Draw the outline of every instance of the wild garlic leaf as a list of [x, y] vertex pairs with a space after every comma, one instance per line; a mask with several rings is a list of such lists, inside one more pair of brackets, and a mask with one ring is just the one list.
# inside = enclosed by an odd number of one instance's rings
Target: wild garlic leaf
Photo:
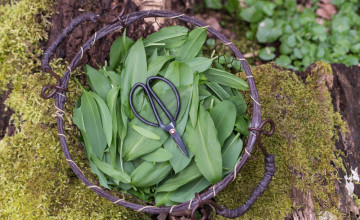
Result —
[[236, 106], [236, 110], [237, 114], [242, 114], [246, 113], [247, 106], [246, 103], [241, 94], [237, 95], [239, 96], [232, 96], [226, 100], [232, 101], [231, 102]]
[[236, 134], [238, 135], [231, 134], [229, 138], [226, 140], [224, 145], [222, 149], [222, 162], [223, 162], [222, 166], [225, 170], [223, 175], [225, 175], [229, 173], [234, 169], [243, 146], [243, 141], [238, 137], [240, 137], [240, 133]]
[[185, 86], [190, 85], [193, 83], [193, 71], [188, 64], [182, 62], [174, 61], [172, 62], [171, 62], [164, 76], [164, 77], [173, 83], [175, 87]]
[[121, 83], [121, 79], [120, 75], [111, 70], [105, 70], [101, 69], [100, 71], [106, 76], [110, 78], [111, 82], [112, 85], [116, 87], [120, 87]]
[[226, 86], [237, 89], [246, 91], [247, 89], [248, 91], [248, 84], [242, 79], [228, 72], [221, 70], [211, 68], [205, 72], [204, 73], [204, 74], [209, 82], [215, 82], [220, 84]]
[[141, 135], [142, 135], [150, 139], [156, 140], [160, 140], [160, 136], [159, 136], [155, 133], [151, 132], [151, 131], [141, 127], [134, 124], [130, 123], [131, 128], [133, 129]]
[[[131, 127], [128, 128], [127, 134], [124, 141], [123, 148], [123, 152], [124, 160], [126, 161], [130, 161], [140, 157], [157, 149], [161, 147], [161, 146], [165, 141], [168, 137], [168, 134], [161, 129], [147, 125], [135, 118], [130, 122], [139, 126], [142, 126], [149, 131], [157, 134], [161, 138], [158, 140], [150, 139], [140, 134]], [[142, 123], [143, 125], [140, 124]]]
[[225, 100], [220, 103], [213, 108], [209, 112], [214, 122], [214, 124], [217, 130], [217, 133], [220, 144], [222, 146], [224, 142], [229, 136], [232, 132], [235, 124], [236, 118], [236, 108], [234, 104], [230, 101]]
[[109, 189], [111, 188], [109, 187], [107, 179], [103, 172], [99, 170], [95, 164], [92, 160], [88, 161], [90, 162], [90, 168], [91, 172], [97, 175], [99, 179], [100, 185], [101, 185], [106, 188]]
[[145, 155], [140, 158], [142, 159], [149, 162], [164, 162], [171, 159], [172, 158], [172, 154], [168, 151], [162, 148], [160, 148], [156, 150], [155, 151]]
[[199, 101], [199, 74], [195, 73], [194, 78], [192, 96], [191, 101], [191, 105], [189, 115], [189, 117], [191, 121], [193, 127], [197, 126], [196, 125], [198, 113]]
[[125, 54], [134, 43], [130, 38], [126, 37], [126, 30], [125, 30], [122, 36], [116, 39], [113, 43], [110, 49], [110, 56], [109, 54], [110, 65], [111, 69], [115, 70], [120, 63]]
[[250, 120], [246, 119], [243, 115], [238, 115], [236, 119], [235, 127], [234, 131], [235, 130], [240, 133], [246, 136], [250, 135], [249, 134], [249, 130], [248, 129], [250, 124]]
[[107, 143], [106, 137], [103, 129], [99, 110], [95, 100], [87, 91], [83, 90], [83, 94], [81, 98], [81, 111], [83, 115], [84, 123], [86, 132], [92, 147], [92, 152], [99, 158], [103, 158], [104, 151], [106, 147]]
[[189, 38], [179, 49], [177, 56], [179, 59], [179, 61], [188, 61], [196, 57], [196, 56], [202, 48], [207, 36], [207, 32], [206, 29], [200, 28], [195, 28], [194, 30], [189, 33]]
[[73, 118], [73, 121], [77, 127], [81, 130], [85, 131], [85, 127], [83, 117], [83, 115], [81, 111], [81, 107], [77, 107], [79, 108], [74, 108], [73, 110], [74, 114], [72, 120]]
[[157, 75], [164, 65], [169, 61], [175, 57], [173, 56], [157, 56], [159, 57], [153, 58], [150, 62], [149, 60], [148, 71], [148, 77]]
[[166, 206], [170, 206], [178, 204], [172, 201], [168, 198], [170, 196], [171, 192], [162, 192], [164, 193], [159, 193], [155, 194], [155, 200], [156, 206], [164, 205]]
[[218, 83], [214, 82], [207, 82], [205, 83], [208, 88], [221, 100], [225, 100], [229, 98], [230, 98], [231, 95], [224, 90]]
[[93, 156], [92, 154], [91, 159], [99, 169], [107, 175], [111, 177], [115, 180], [120, 181], [124, 183], [130, 183], [131, 181], [130, 177], [127, 173], [114, 169], [113, 166], [99, 159], [94, 155]]
[[201, 104], [199, 107], [198, 119], [197, 124], [194, 129], [189, 122], [185, 131], [185, 143], [189, 146], [190, 150], [194, 153], [195, 157], [195, 161], [199, 169], [206, 179], [211, 183], [215, 183], [221, 180], [222, 176], [222, 168], [221, 147], [219, 141], [217, 137], [217, 132], [213, 121], [210, 115], [204, 108]]
[[155, 164], [150, 162], [144, 161], [143, 163], [134, 170], [130, 176], [131, 178], [131, 185], [138, 187], [149, 187], [160, 182], [161, 181], [168, 175], [171, 170], [171, 165], [167, 162], [161, 163], [157, 163]]
[[[132, 87], [138, 82], [145, 83], [147, 78], [147, 64], [145, 51], [143, 43], [141, 38], [130, 48], [128, 56], [126, 59], [124, 69], [121, 76], [121, 101], [123, 108], [124, 112], [128, 118], [133, 118], [133, 114], [131, 111], [129, 103], [129, 94]], [[137, 101], [142, 102], [142, 99]], [[141, 99], [141, 96], [137, 98]]]
[[100, 113], [101, 117], [103, 130], [107, 141], [108, 146], [111, 146], [113, 130], [112, 125], [112, 117], [108, 108], [104, 100], [94, 92], [89, 92], [88, 94], [92, 96], [94, 98], [98, 105], [100, 109]]
[[195, 58], [188, 61], [187, 63], [191, 68], [194, 72], [200, 72], [198, 73], [204, 72], [210, 68], [212, 63], [213, 63], [214, 59], [217, 59], [217, 57], [215, 57], [211, 59], [204, 57], [195, 57]]
[[186, 202], [194, 198], [194, 195], [196, 192], [199, 193], [211, 185], [209, 181], [204, 177], [201, 177], [181, 187], [175, 191], [170, 193], [169, 197], [168, 195], [169, 200], [179, 203]]
[[170, 26], [172, 27], [167, 27], [163, 28], [156, 32], [148, 36], [147, 37], [144, 41], [144, 43], [145, 47], [154, 46], [170, 48], [176, 47], [180, 46], [186, 37], [188, 33], [188, 29], [186, 27], [182, 26]]
[[166, 192], [173, 191], [197, 178], [202, 176], [202, 175], [194, 161], [192, 163], [183, 170], [180, 173], [173, 177], [168, 179], [164, 182], [160, 184], [156, 191], [159, 192]]
[[105, 77], [103, 73], [95, 69], [88, 65], [85, 65], [85, 73], [87, 77], [89, 82], [92, 89], [92, 91], [96, 92], [101, 98], [105, 100], [108, 92], [111, 88], [111, 86], [109, 80]]

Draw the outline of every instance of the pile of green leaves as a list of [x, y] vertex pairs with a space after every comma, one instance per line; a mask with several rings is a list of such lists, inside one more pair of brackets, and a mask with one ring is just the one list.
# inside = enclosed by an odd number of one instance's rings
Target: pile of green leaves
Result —
[[[243, 143], [242, 138], [248, 135], [249, 118], [245, 115], [247, 106], [239, 90], [247, 90], [248, 86], [244, 80], [222, 69], [215, 68], [213, 62], [217, 57], [207, 58], [202, 55], [202, 48], [207, 36], [207, 31], [199, 27], [191, 31], [181, 25], [162, 29], [148, 36], [145, 40], [139, 39], [135, 43], [124, 34], [113, 43], [110, 53], [109, 65], [95, 69], [86, 65], [85, 71], [90, 87], [89, 91], [82, 87], [83, 93], [75, 105], [73, 120], [80, 130], [92, 172], [98, 176], [100, 184], [106, 188], [129, 193], [150, 202], [155, 200], [156, 205], [171, 205], [187, 201], [194, 197], [194, 193], [202, 191], [211, 184], [218, 182], [234, 168], [235, 164], [239, 161]], [[181, 107], [175, 127], [186, 145], [189, 157], [185, 156], [168, 133], [159, 128], [146, 125], [134, 116], [129, 105], [129, 92], [134, 84], [140, 82], [145, 83], [148, 77], [157, 75], [165, 77], [175, 85], [180, 95]], [[172, 114], [176, 112], [176, 99], [171, 87], [161, 81], [152, 84], [153, 90]], [[156, 123], [149, 101], [142, 90], [137, 89], [133, 98], [134, 106], [141, 116], [147, 120]], [[163, 124], [170, 123], [163, 111], [156, 105]]]
[[[246, 34], [247, 38], [252, 39], [256, 39], [258, 43], [268, 44], [280, 41], [279, 52], [280, 56], [276, 58], [276, 48], [272, 46], [267, 46], [260, 50], [258, 55], [262, 60], [269, 61], [274, 59], [279, 65], [297, 70], [302, 70], [315, 61], [323, 60], [332, 63], [343, 63], [349, 66], [358, 64], [360, 57], [360, 17], [358, 14], [360, 0], [331, 0], [331, 4], [337, 7], [338, 13], [333, 15], [330, 21], [324, 19], [323, 24], [319, 24], [316, 20], [317, 16], [315, 12], [319, 7], [318, 0], [312, 1], [312, 7], [308, 8], [298, 7], [296, 0], [283, 0], [265, 1], [245, 0], [246, 7], [234, 9], [229, 11], [226, 5], [223, 7], [232, 15], [234, 10], [237, 18], [244, 20], [250, 23], [250, 29]], [[204, 0], [206, 4], [209, 8], [217, 9], [221, 8], [220, 0]], [[234, 1], [228, 1], [229, 4]]]

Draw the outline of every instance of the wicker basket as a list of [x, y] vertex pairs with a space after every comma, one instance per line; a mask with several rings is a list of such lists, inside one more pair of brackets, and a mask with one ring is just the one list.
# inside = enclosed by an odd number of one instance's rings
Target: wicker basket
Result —
[[[200, 27], [207, 27], [208, 34], [220, 41], [227, 48], [232, 51], [235, 58], [240, 61], [245, 72], [248, 81], [253, 107], [253, 112], [251, 122], [251, 129], [242, 158], [236, 165], [231, 173], [230, 173], [221, 181], [216, 184], [209, 187], [206, 191], [187, 202], [170, 207], [164, 206], [157, 207], [147, 204], [137, 204], [115, 196], [107, 190], [103, 189], [99, 186], [89, 181], [73, 160], [68, 148], [66, 137], [64, 133], [64, 122], [63, 117], [57, 117], [58, 130], [61, 146], [67, 161], [69, 165], [78, 178], [88, 187], [96, 193], [114, 203], [139, 212], [146, 212], [154, 214], [168, 213], [177, 214], [191, 211], [193, 219], [196, 209], [204, 207], [207, 203], [216, 208], [217, 213], [228, 218], [234, 218], [244, 214], [256, 200], [267, 188], [275, 172], [274, 156], [266, 153], [265, 149], [261, 148], [265, 156], [265, 173], [263, 178], [246, 202], [237, 208], [232, 210], [216, 204], [211, 200], [232, 181], [236, 178], [236, 176], [250, 156], [256, 142], [261, 146], [260, 137], [261, 133], [270, 136], [274, 130], [274, 123], [270, 120], [261, 121], [261, 108], [258, 94], [253, 76], [250, 68], [246, 60], [237, 48], [223, 35], [205, 23], [193, 17], [183, 14], [167, 11], [145, 11], [135, 12], [125, 15], [120, 15], [110, 21], [102, 19], [97, 15], [93, 13], [86, 13], [74, 19], [63, 31], [44, 53], [42, 60], [42, 70], [51, 74], [57, 79], [57, 85], [45, 86], [42, 91], [42, 98], [55, 98], [55, 104], [59, 114], [61, 116], [66, 100], [66, 90], [70, 76], [72, 70], [76, 68], [79, 61], [83, 55], [96, 41], [113, 32], [149, 17], [181, 21], [185, 24], [189, 24]], [[50, 69], [49, 62], [55, 51], [64, 39], [80, 24], [87, 21], [98, 22], [103, 22], [107, 24], [99, 30], [82, 46], [73, 59], [61, 79]], [[261, 127], [270, 122], [271, 126], [271, 131], [264, 131]], [[46, 92], [51, 89], [53, 90], [46, 95]]]

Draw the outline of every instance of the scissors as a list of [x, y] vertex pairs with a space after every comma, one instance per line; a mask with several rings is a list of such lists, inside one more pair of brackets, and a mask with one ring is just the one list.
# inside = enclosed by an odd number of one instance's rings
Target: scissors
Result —
[[[177, 90], [173, 84], [168, 80], [162, 77], [152, 76], [147, 79], [146, 84], [140, 83], [136, 83], [132, 88], [130, 92], [129, 98], [130, 106], [133, 112], [138, 119], [144, 123], [151, 126], [157, 127], [161, 127], [165, 131], [169, 133], [183, 153], [188, 157], [189, 157], [188, 153], [183, 142], [180, 137], [175, 127], [175, 122], [178, 116], [180, 108], [180, 97]], [[162, 80], [170, 86], [174, 92], [176, 97], [177, 103], [177, 108], [174, 117], [172, 116], [158, 97], [152, 89], [149, 83], [155, 79]], [[149, 100], [154, 114], [157, 120], [158, 124], [153, 123], [146, 120], [141, 117], [136, 111], [133, 105], [133, 100], [132, 102], [133, 95], [137, 87], [141, 86], [143, 88]], [[164, 125], [162, 122], [156, 109], [152, 98], [154, 98], [166, 115], [170, 121], [169, 125]]]

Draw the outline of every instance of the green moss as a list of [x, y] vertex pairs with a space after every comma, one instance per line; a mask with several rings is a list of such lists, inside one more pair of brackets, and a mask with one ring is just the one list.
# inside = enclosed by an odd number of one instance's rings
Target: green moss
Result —
[[[305, 83], [293, 73], [270, 64], [254, 67], [253, 71], [261, 102], [263, 119], [270, 118], [276, 122], [276, 130], [273, 136], [269, 138], [263, 137], [262, 142], [269, 152], [275, 155], [277, 172], [268, 189], [257, 201], [250, 210], [240, 219], [261, 219], [265, 216], [270, 219], [283, 219], [292, 212], [293, 201], [291, 197], [291, 191], [292, 185], [305, 192], [311, 192], [317, 214], [323, 211], [329, 211], [340, 218], [341, 214], [336, 207], [337, 198], [333, 182], [336, 178], [335, 169], [330, 163], [334, 162], [337, 167], [341, 167], [341, 161], [338, 156], [339, 152], [335, 147], [335, 126], [344, 126], [339, 113], [334, 113], [329, 92], [326, 87], [326, 76], [332, 74], [330, 65], [324, 62], [318, 62], [312, 66]], [[264, 174], [264, 158], [257, 148], [238, 176], [226, 189], [217, 196], [217, 202], [231, 208], [237, 207], [245, 201]], [[219, 215], [218, 219], [223, 219]]]
[[[10, 82], [12, 91], [5, 104], [16, 112], [11, 116], [17, 128], [16, 134], [10, 137], [6, 136], [0, 142], [0, 219], [45, 219], [50, 218], [73, 219], [106, 219], [110, 218], [127, 219], [149, 219], [148, 215], [120, 207], [99, 196], [84, 185], [74, 174], [67, 163], [61, 149], [57, 132], [55, 113], [54, 99], [44, 100], [39, 97], [42, 86], [49, 83], [54, 83], [48, 75], [42, 76], [40, 69], [40, 60], [42, 52], [40, 48], [40, 40], [47, 40], [47, 31], [48, 25], [45, 19], [52, 13], [47, 10], [52, 8], [52, 1], [47, 0], [27, 1], [23, 0], [11, 5], [0, 6], [0, 83], [3, 90]], [[69, 144], [75, 160], [81, 167], [86, 165], [80, 159], [85, 157], [78, 145], [74, 144], [74, 133], [69, 123], [66, 128]], [[60, 73], [67, 68], [56, 61], [53, 65], [55, 72]], [[64, 119], [69, 122], [71, 115], [71, 111], [66, 111]], [[67, 107], [73, 106], [74, 94], [68, 96], [70, 102]], [[74, 85], [71, 81], [70, 91], [74, 91]]]

